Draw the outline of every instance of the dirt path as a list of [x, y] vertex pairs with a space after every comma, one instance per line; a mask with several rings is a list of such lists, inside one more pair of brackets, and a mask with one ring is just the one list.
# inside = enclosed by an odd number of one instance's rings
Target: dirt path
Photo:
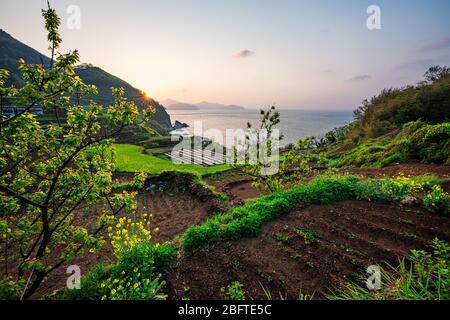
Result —
[[[263, 226], [261, 237], [223, 243], [213, 248], [199, 250], [193, 254], [185, 256], [171, 271], [167, 278], [169, 295], [173, 300], [188, 297], [192, 299], [221, 299], [220, 289], [235, 281], [243, 283], [247, 293], [255, 299], [266, 298], [261, 286], [267, 287], [275, 299], [281, 295], [290, 299], [297, 299], [300, 293], [313, 294], [315, 298], [323, 298], [323, 293], [343, 281], [356, 279], [356, 274], [363, 274], [367, 266], [374, 264], [385, 264], [398, 265], [398, 256], [406, 256], [412, 248], [422, 249], [426, 247], [435, 236], [450, 242], [450, 223], [448, 219], [434, 216], [419, 209], [402, 208], [396, 205], [377, 204], [354, 201], [344, 201], [333, 205], [300, 207], [278, 220]], [[307, 245], [297, 229], [314, 232], [318, 240]], [[277, 240], [275, 235], [286, 237], [283, 241]]]

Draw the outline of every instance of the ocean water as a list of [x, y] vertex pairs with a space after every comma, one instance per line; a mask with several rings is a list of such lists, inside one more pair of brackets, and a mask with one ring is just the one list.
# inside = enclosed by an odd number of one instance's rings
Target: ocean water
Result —
[[[277, 127], [284, 134], [284, 139], [281, 144], [284, 145], [297, 142], [301, 138], [312, 136], [321, 137], [327, 132], [336, 127], [342, 126], [351, 122], [353, 114], [349, 111], [322, 111], [300, 110], [277, 110], [280, 112], [281, 122]], [[219, 129], [225, 138], [226, 129], [246, 129], [248, 121], [254, 125], [258, 124], [261, 116], [258, 110], [247, 110], [233, 110], [227, 111], [211, 110], [213, 111], [197, 110], [193, 111], [175, 110], [168, 110], [171, 117], [172, 122], [179, 121], [188, 124], [189, 128], [177, 131], [176, 133], [193, 134], [194, 121], [202, 121], [202, 135], [214, 140], [213, 134], [207, 132], [210, 129]]]

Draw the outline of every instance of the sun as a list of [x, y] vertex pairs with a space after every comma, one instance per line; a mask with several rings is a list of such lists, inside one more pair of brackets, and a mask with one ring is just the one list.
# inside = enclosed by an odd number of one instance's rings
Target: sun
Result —
[[143, 95], [146, 100], [152, 99], [152, 98], [147, 92], [143, 91], [142, 93]]

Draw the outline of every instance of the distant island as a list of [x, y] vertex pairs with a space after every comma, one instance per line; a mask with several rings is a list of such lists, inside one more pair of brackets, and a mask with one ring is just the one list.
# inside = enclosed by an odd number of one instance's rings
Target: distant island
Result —
[[190, 103], [180, 102], [175, 100], [169, 99], [160, 102], [167, 110], [212, 110], [210, 109], [219, 110], [245, 110], [245, 108], [241, 106], [235, 105], [226, 105], [217, 103], [205, 102], [205, 101], [197, 103]]

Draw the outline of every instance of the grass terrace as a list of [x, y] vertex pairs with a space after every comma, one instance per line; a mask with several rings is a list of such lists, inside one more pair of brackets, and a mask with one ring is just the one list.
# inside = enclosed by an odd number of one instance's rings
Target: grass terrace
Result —
[[143, 147], [127, 144], [115, 144], [116, 162], [116, 171], [121, 172], [143, 172], [151, 174], [158, 174], [171, 171], [189, 173], [199, 176], [202, 176], [222, 172], [230, 169], [230, 166], [225, 164], [216, 166], [204, 167], [193, 164], [175, 164], [169, 159], [162, 158], [145, 154], [143, 152]]

